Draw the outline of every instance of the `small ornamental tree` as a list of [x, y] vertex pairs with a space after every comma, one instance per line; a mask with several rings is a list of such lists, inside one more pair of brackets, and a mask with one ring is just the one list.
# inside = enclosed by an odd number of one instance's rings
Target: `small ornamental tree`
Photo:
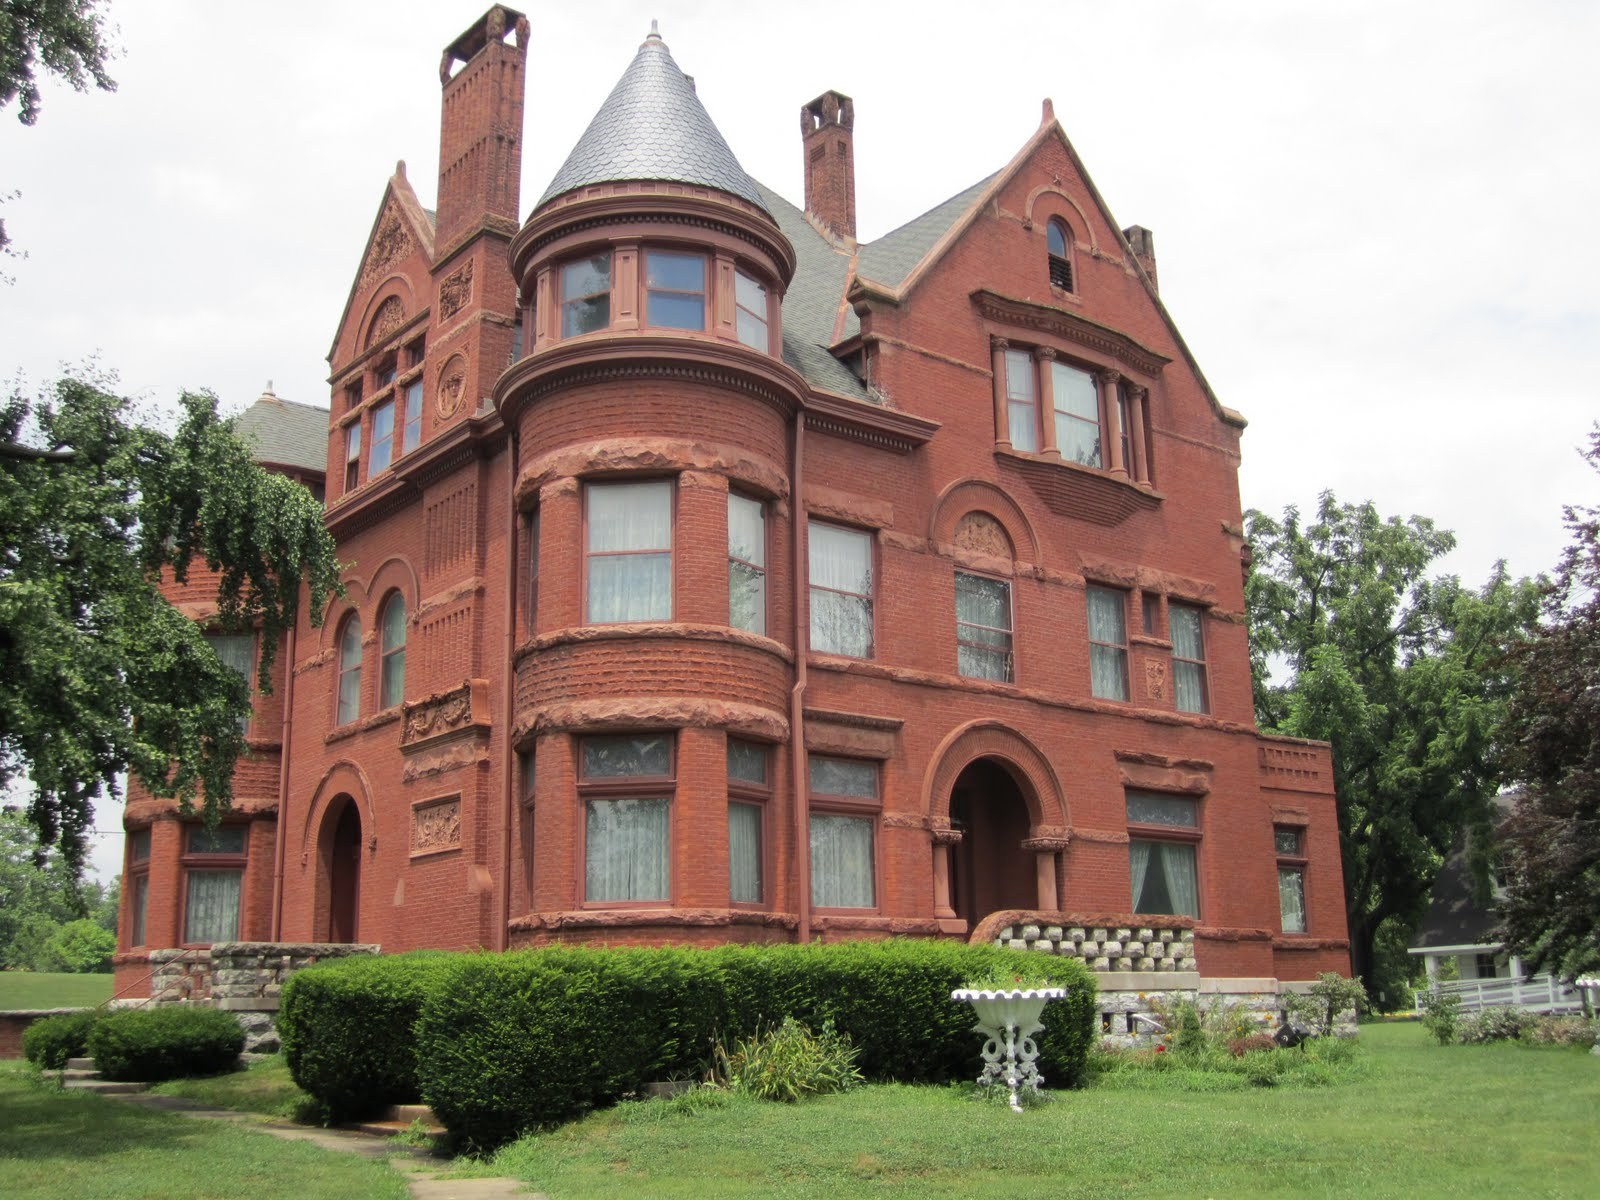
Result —
[[1289, 1011], [1302, 1020], [1314, 1036], [1329, 1036], [1334, 1032], [1339, 1016], [1350, 1009], [1358, 1014], [1366, 1009], [1368, 1000], [1364, 986], [1359, 978], [1346, 978], [1334, 972], [1321, 972], [1305, 994], [1290, 994], [1286, 1001]]

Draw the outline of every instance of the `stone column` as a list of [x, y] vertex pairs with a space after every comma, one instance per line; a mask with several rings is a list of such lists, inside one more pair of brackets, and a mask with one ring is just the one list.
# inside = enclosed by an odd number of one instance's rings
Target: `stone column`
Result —
[[1102, 427], [1107, 445], [1103, 461], [1107, 468], [1114, 473], [1126, 476], [1130, 473], [1123, 454], [1120, 406], [1118, 402], [1117, 388], [1121, 377], [1119, 372], [1107, 369], [1096, 372], [1096, 377], [1099, 387], [1102, 416]]
[[1042, 434], [1041, 451], [1059, 458], [1060, 454], [1056, 426], [1056, 412], [1053, 391], [1053, 374], [1052, 365], [1056, 357], [1055, 349], [1047, 347], [1037, 347], [1034, 352], [1034, 356], [1040, 421]]
[[1139, 482], [1149, 482], [1149, 468], [1145, 452], [1144, 407], [1148, 390], [1133, 384], [1129, 386], [1130, 443], [1133, 461], [1128, 466], [1130, 476]]
[[950, 893], [951, 861], [955, 846], [959, 844], [963, 836], [962, 831], [947, 827], [936, 827], [931, 831], [934, 896], [934, 915], [937, 920], [952, 920], [956, 918]]
[[1009, 433], [1009, 416], [1007, 394], [1006, 352], [1010, 344], [1005, 338], [992, 339], [992, 367], [994, 386], [994, 401], [997, 447], [1005, 449], [1012, 449]]

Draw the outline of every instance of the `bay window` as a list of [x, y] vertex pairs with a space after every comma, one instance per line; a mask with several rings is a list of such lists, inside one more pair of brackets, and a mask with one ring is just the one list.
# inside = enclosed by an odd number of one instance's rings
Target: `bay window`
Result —
[[670, 901], [670, 827], [671, 799], [674, 789], [674, 744], [671, 734], [587, 736], [580, 741], [578, 787], [584, 810], [584, 901], [590, 903]]
[[1086, 597], [1090, 654], [1091, 693], [1095, 698], [1125, 701], [1129, 699], [1128, 654], [1126, 619], [1126, 594], [1120, 590], [1091, 585], [1086, 588]]
[[1174, 603], [1169, 606], [1169, 625], [1172, 639], [1173, 681], [1175, 704], [1179, 711], [1193, 713], [1209, 712], [1203, 626], [1203, 609]]
[[706, 296], [705, 259], [701, 255], [652, 250], [645, 254], [646, 322], [649, 326], [687, 330], [703, 330], [706, 325]]
[[243, 876], [247, 845], [247, 827], [243, 825], [222, 825], [213, 830], [198, 826], [186, 826], [183, 863], [185, 878], [183, 940], [185, 944], [207, 944], [238, 940]]
[[760, 634], [766, 633], [765, 553], [766, 545], [765, 510], [760, 501], [730, 491], [728, 498], [729, 623], [732, 627]]
[[879, 764], [869, 761], [811, 755], [808, 760], [811, 810], [810, 823], [811, 899], [816, 908], [876, 908], [875, 867], [875, 834], [881, 802], [879, 795]]
[[611, 253], [606, 252], [567, 263], [561, 268], [561, 305], [562, 337], [571, 337], [607, 328], [610, 322]]
[[1197, 857], [1197, 845], [1200, 835], [1197, 801], [1193, 798], [1130, 790], [1125, 794], [1129, 839], [1132, 911], [1136, 914], [1199, 916]]
[[871, 536], [864, 532], [812, 521], [808, 527], [810, 643], [812, 650], [860, 658], [871, 657], [873, 646], [873, 549]]
[[1011, 682], [1013, 678], [1012, 645], [1012, 623], [1010, 585], [1007, 581], [956, 571], [955, 580], [958, 669], [961, 675], [972, 678]]
[[672, 619], [673, 480], [653, 480], [641, 482], [587, 484], [585, 491], [587, 536], [586, 563], [587, 622], [595, 624]]
[[728, 808], [730, 901], [735, 904], [763, 904], [764, 816], [771, 793], [769, 747], [729, 737], [726, 750], [729, 803]]

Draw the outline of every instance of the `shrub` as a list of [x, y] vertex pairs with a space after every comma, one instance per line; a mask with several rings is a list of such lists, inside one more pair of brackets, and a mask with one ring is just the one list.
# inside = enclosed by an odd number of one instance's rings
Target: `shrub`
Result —
[[95, 1024], [88, 1037], [87, 1047], [102, 1075], [113, 1080], [138, 1080], [147, 1082], [218, 1073], [234, 1068], [245, 1041], [242, 1027], [230, 1013], [206, 1007], [174, 1006], [158, 1008], [127, 1009], [107, 1014]]
[[[950, 992], [984, 971], [1025, 968], [1039, 956], [994, 948], [928, 941], [892, 940], [821, 945], [731, 946], [708, 950], [657, 949], [619, 950], [556, 948], [499, 955], [463, 955], [425, 999], [416, 1027], [420, 1092], [446, 1126], [469, 1144], [488, 1149], [529, 1128], [567, 1119], [640, 1090], [647, 1081], [697, 1074], [709, 1065], [714, 1043], [734, 1044], [792, 1018], [813, 1030], [831, 1026], [854, 1047], [863, 1078], [940, 1082], [978, 1075], [981, 1041], [972, 1031], [972, 1009], [949, 999]], [[1097, 1011], [1093, 976], [1080, 962], [1052, 959], [1051, 973], [1070, 988], [1067, 998], [1046, 1005], [1039, 1063], [1049, 1085], [1070, 1086], [1084, 1081]]]
[[1457, 1040], [1464, 1044], [1479, 1044], [1507, 1040], [1519, 1040], [1535, 1021], [1532, 1015], [1507, 1006], [1500, 1006], [1483, 1009], [1462, 1019], [1457, 1030]]
[[1275, 1050], [1276, 1046], [1272, 1035], [1264, 1032], [1257, 1032], [1229, 1040], [1227, 1047], [1229, 1053], [1238, 1058], [1254, 1052]]
[[1442, 1045], [1447, 1045], [1455, 1040], [1460, 1019], [1460, 996], [1453, 992], [1429, 991], [1418, 995], [1418, 1006], [1423, 1026]]
[[1539, 1045], [1591, 1046], [1600, 1041], [1600, 1024], [1578, 1015], [1543, 1015], [1536, 1018], [1524, 1035], [1525, 1040]]
[[112, 970], [111, 958], [116, 949], [116, 935], [90, 919], [79, 919], [64, 924], [51, 936], [45, 952], [57, 969], [71, 973], [106, 973]]
[[1292, 1015], [1300, 1018], [1314, 1036], [1323, 1037], [1334, 1033], [1339, 1016], [1352, 1008], [1358, 1015], [1368, 1007], [1366, 991], [1359, 978], [1345, 978], [1334, 972], [1320, 972], [1316, 983], [1312, 984], [1305, 994], [1291, 994], [1286, 997], [1286, 1006]]
[[277, 1024], [287, 1065], [296, 1084], [323, 1104], [327, 1120], [339, 1121], [364, 1117], [393, 1104], [416, 1102], [419, 1096], [414, 1025], [427, 992], [458, 957], [432, 951], [390, 956], [352, 956], [323, 963], [294, 974], [284, 985]]
[[101, 1009], [85, 1009], [46, 1017], [31, 1023], [23, 1034], [23, 1047], [25, 1058], [41, 1069], [52, 1070], [64, 1068], [69, 1058], [86, 1055], [89, 1033], [103, 1014]]
[[860, 1071], [854, 1065], [856, 1053], [850, 1042], [827, 1023], [817, 1035], [792, 1017], [786, 1017], [779, 1026], [738, 1042], [731, 1052], [717, 1046], [717, 1074], [728, 1088], [760, 1099], [793, 1102], [809, 1096], [837, 1093], [863, 1081]]

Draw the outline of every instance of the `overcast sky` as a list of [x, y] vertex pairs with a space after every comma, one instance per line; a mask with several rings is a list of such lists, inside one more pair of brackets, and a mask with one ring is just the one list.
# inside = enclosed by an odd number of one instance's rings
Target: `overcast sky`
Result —
[[[1395, 514], [1427, 514], [1460, 539], [1444, 568], [1481, 583], [1498, 557], [1519, 575], [1549, 569], [1564, 542], [1560, 505], [1600, 497], [1575, 450], [1600, 412], [1600, 173], [1595, 122], [1600, 115], [1600, 6], [1581, 0], [1419, 0], [1090, 2], [1053, 0], [984, 24], [974, 3], [753, 4], [592, 2], [533, 6], [522, 195], [524, 210], [538, 197], [633, 55], [652, 18], [748, 173], [801, 202], [800, 105], [831, 87], [855, 98], [859, 234], [873, 239], [1004, 165], [1035, 129], [1047, 95], [1118, 223], [1153, 229], [1164, 299], [1220, 399], [1248, 417], [1241, 488], [1246, 507], [1312, 506], [1322, 488]], [[272, 4], [114, 0], [116, 95], [47, 86], [35, 128], [0, 112], [0, 194], [20, 190], [0, 211], [25, 260], [0, 259], [0, 376], [34, 387], [94, 354], [127, 392], [167, 405], [185, 388], [211, 387], [236, 411], [271, 382], [282, 397], [326, 406], [327, 353], [387, 177], [401, 158], [424, 205], [436, 195], [440, 51], [487, 7], [485, 0]], [[107, 838], [96, 861], [114, 873], [120, 839]]]

